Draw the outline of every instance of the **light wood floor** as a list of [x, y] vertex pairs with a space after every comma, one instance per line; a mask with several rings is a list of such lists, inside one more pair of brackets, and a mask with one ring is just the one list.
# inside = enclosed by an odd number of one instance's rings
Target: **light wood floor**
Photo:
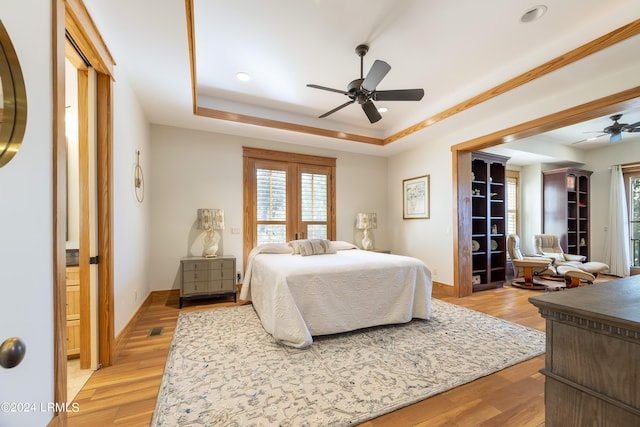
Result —
[[[153, 413], [171, 340], [179, 313], [177, 292], [152, 293], [148, 304], [124, 341], [121, 352], [117, 355], [114, 365], [95, 372], [76, 397], [80, 410], [69, 414], [68, 426], [148, 426]], [[361, 427], [404, 426], [503, 426], [507, 425], [528, 426], [544, 426], [544, 377], [538, 372], [545, 365], [543, 355], [504, 370], [365, 423]], [[505, 288], [480, 292], [462, 299], [439, 295], [434, 290], [434, 297], [543, 331], [546, 324], [526, 298], [540, 293], [506, 286]], [[185, 304], [184, 311], [226, 307], [237, 304], [231, 299]], [[150, 329], [162, 326], [163, 332], [158, 336], [149, 337]]]

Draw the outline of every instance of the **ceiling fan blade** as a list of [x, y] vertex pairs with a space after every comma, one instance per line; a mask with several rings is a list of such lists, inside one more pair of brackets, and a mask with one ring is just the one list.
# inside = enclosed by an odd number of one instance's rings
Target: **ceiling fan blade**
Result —
[[362, 108], [371, 123], [374, 123], [380, 120], [382, 117], [375, 106], [371, 100], [366, 101], [363, 105], [362, 103]]
[[635, 122], [637, 123], [630, 124], [625, 126], [623, 130], [627, 132], [640, 132], [640, 122]]
[[[599, 135], [591, 137], [581, 140], [577, 141], [572, 143], [572, 145], [577, 144], [584, 142], [591, 141], [599, 138], [605, 135], [608, 135], [605, 133], [600, 133]], [[587, 133], [596, 133], [594, 132], [584, 132]]]
[[424, 94], [424, 89], [407, 89], [405, 90], [396, 90], [376, 91], [373, 95], [373, 99], [377, 101], [419, 101], [423, 98]]
[[319, 118], [323, 118], [328, 116], [345, 107], [355, 102], [355, 100], [351, 100], [347, 102], [325, 113], [319, 116]]
[[373, 64], [366, 77], [362, 83], [361, 87], [369, 93], [374, 91], [377, 86], [390, 70], [391, 66], [385, 62], [380, 60], [376, 60]]
[[317, 85], [313, 84], [308, 84], [305, 86], [312, 88], [334, 92], [339, 93], [346, 95], [349, 95], [349, 93], [342, 90], [335, 89], [327, 87]]

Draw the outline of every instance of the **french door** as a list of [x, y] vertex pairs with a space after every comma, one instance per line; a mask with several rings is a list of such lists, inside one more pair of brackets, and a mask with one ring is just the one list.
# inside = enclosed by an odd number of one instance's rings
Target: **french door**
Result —
[[335, 240], [335, 159], [315, 156], [310, 156], [244, 147], [244, 155], [245, 257], [255, 245], [266, 243], [284, 243], [295, 239], [320, 238]]

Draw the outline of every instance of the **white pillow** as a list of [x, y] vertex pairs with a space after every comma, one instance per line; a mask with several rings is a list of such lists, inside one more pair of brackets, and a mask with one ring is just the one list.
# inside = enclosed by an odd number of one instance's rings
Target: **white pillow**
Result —
[[292, 249], [292, 252], [295, 256], [295, 254], [300, 254], [300, 250], [298, 242], [300, 242], [297, 240], [292, 241], [288, 242], [288, 246]]
[[357, 246], [351, 243], [344, 241], [332, 241], [331, 243], [335, 250], [337, 251], [342, 250], [346, 250], [359, 249]]

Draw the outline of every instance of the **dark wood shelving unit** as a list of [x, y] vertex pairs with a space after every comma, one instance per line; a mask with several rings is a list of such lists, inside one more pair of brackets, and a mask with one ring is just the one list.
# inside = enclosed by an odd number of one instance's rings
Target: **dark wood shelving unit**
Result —
[[565, 253], [581, 255], [589, 257], [590, 239], [589, 226], [590, 178], [592, 171], [572, 168], [563, 168], [543, 171], [543, 229], [545, 234], [554, 234], [559, 236], [560, 245]]
[[506, 274], [506, 163], [509, 158], [475, 151], [472, 155], [471, 215], [472, 229], [472, 287], [474, 292], [503, 286]]

